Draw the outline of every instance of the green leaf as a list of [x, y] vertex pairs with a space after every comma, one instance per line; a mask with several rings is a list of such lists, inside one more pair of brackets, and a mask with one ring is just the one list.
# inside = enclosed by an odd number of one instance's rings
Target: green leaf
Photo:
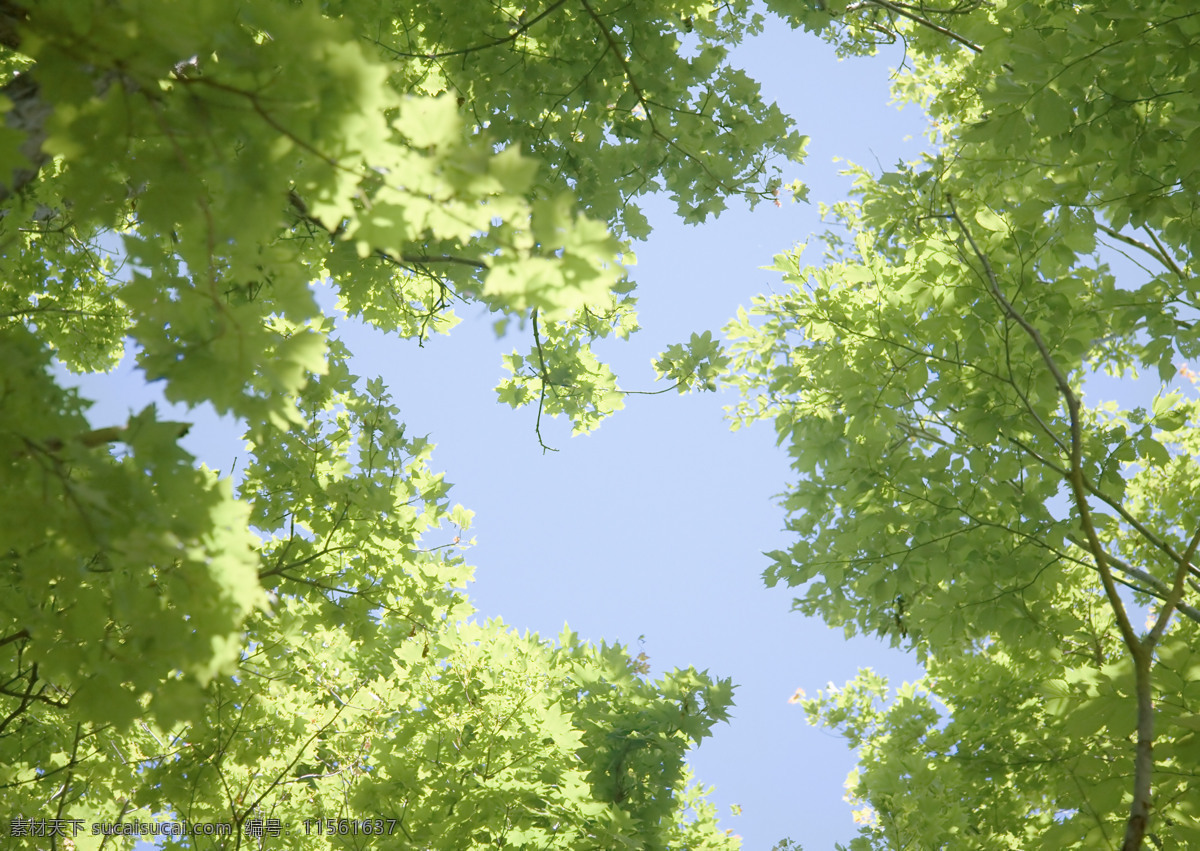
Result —
[[982, 227], [989, 231], [998, 232], [1003, 232], [1007, 230], [1007, 226], [1002, 218], [993, 211], [986, 208], [978, 210], [975, 214], [975, 221]]
[[[850, 634], [871, 633], [913, 653], [925, 672], [912, 691], [885, 698], [865, 677], [808, 703], [810, 718], [843, 734], [859, 756], [848, 788], [861, 823], [855, 848], [1092, 848], [1140, 829], [1128, 820], [1130, 797], [1153, 782], [1154, 793], [1135, 803], [1150, 812], [1155, 843], [1187, 846], [1189, 781], [1165, 773], [1198, 745], [1190, 720], [1197, 697], [1179, 651], [1200, 645], [1191, 590], [1164, 637], [1143, 634], [1134, 650], [1121, 636], [1124, 623], [1140, 631], [1147, 591], [1171, 576], [1197, 525], [1200, 433], [1189, 425], [1193, 404], [1162, 391], [1148, 413], [1137, 406], [1136, 366], [1152, 366], [1165, 386], [1177, 380], [1178, 359], [1200, 351], [1182, 308], [1200, 238], [1190, 223], [1194, 193], [1183, 191], [1200, 114], [1184, 68], [1152, 61], [1200, 38], [1200, 27], [1166, 8], [1088, 3], [1070, 6], [1015, 4], [923, 11], [920, 25], [880, 17], [863, 4], [805, 12], [783, 10], [845, 55], [874, 52], [881, 37], [904, 41], [908, 68], [893, 79], [894, 100], [923, 110], [934, 129], [928, 154], [881, 174], [854, 166], [852, 199], [826, 207], [828, 257], [806, 269], [790, 254], [775, 258], [783, 280], [727, 325], [729, 364], [721, 379], [739, 392], [729, 411], [736, 426], [770, 419], [791, 463], [791, 479], [782, 498], [791, 545], [773, 554], [764, 580], [803, 589], [794, 607]], [[1154, 725], [1154, 766], [1134, 760], [1130, 735]], [[1113, 578], [1098, 574], [1093, 549], [1109, 555]], [[1096, 391], [1101, 368], [1118, 380]], [[1133, 659], [1160, 658], [1166, 660], [1145, 671]], [[1182, 722], [1151, 725], [1164, 712]], [[1111, 595], [1111, 580], [1131, 585]]]

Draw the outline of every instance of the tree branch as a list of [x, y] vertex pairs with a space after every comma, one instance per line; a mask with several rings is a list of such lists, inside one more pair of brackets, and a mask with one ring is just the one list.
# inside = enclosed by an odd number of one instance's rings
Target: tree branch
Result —
[[[18, 150], [28, 161], [28, 166], [15, 168], [10, 175], [0, 175], [0, 203], [19, 193], [35, 179], [49, 158], [41, 149], [47, 135], [46, 122], [52, 112], [52, 107], [41, 98], [40, 88], [31, 71], [25, 71], [13, 78], [0, 92], [11, 101], [12, 107], [5, 116], [5, 122], [8, 127], [23, 133], [25, 137]], [[0, 38], [3, 38], [4, 23], [8, 20], [5, 14], [7, 4], [0, 3]]]
[[[1109, 554], [1108, 558], [1110, 563], [1123, 573], [1135, 579], [1143, 585], [1138, 585], [1118, 579], [1116, 580], [1132, 590], [1143, 593], [1160, 600], [1165, 601], [1172, 590], [1165, 582], [1149, 573], [1134, 567], [1118, 557]], [[1174, 606], [1181, 614], [1200, 624], [1200, 610], [1179, 600]], [[1087, 549], [1086, 544], [1071, 537], [1067, 537], [1071, 542], [1083, 549]]]
[[[396, 257], [382, 249], [371, 250], [375, 256], [394, 265], [407, 265], [412, 266], [433, 263], [443, 263], [464, 265], [483, 270], [491, 268], [484, 262], [476, 259], [454, 255], [403, 254]], [[313, 225], [333, 238], [338, 236], [341, 232], [340, 228], [330, 226], [311, 214], [305, 201], [295, 190], [290, 190], [288, 194], [289, 204], [302, 220]]]
[[983, 48], [952, 31], [938, 24], [911, 11], [905, 6], [885, 0], [863, 0], [863, 2], [855, 3], [846, 7], [846, 12], [858, 11], [869, 6], [875, 6], [885, 9], [945, 36], [965, 46], [976, 53], [981, 53]]
[[1165, 631], [1173, 610], [1182, 606], [1182, 598], [1186, 588], [1186, 583], [1192, 560], [1200, 543], [1200, 528], [1198, 528], [1189, 542], [1188, 546], [1177, 564], [1173, 585], [1150, 632], [1143, 641], [1149, 655]]
[[518, 26], [510, 32], [507, 36], [495, 38], [491, 41], [453, 50], [428, 53], [417, 53], [401, 51], [384, 44], [376, 39], [368, 39], [377, 46], [395, 56], [403, 58], [416, 58], [432, 60], [462, 55], [494, 48], [514, 41], [542, 20], [564, 5], [567, 0], [557, 0], [539, 14], [523, 22], [518, 19]]
[[0, 0], [0, 45], [14, 51], [19, 51], [20, 47], [19, 29], [26, 22], [28, 15], [27, 10], [11, 0]]
[[1070, 425], [1069, 466], [1066, 473], [1088, 542], [1088, 547], [1100, 568], [1102, 580], [1124, 639], [1131, 652], [1140, 654], [1140, 643], [1115, 588], [1105, 552], [1093, 523], [1082, 467], [1082, 422], [1079, 399], [1055, 361], [1040, 332], [1008, 300], [1002, 291], [997, 277], [988, 259], [959, 215], [952, 199], [946, 196], [952, 217], [980, 264], [991, 294], [1005, 313], [1022, 328], [1034, 344], [1053, 379], [1067, 407]]
[[0, 647], [4, 646], [15, 641], [25, 639], [29, 639], [31, 636], [28, 630], [24, 628], [16, 632], [0, 639]]
[[549, 447], [545, 444], [541, 433], [540, 426], [548, 382], [548, 378], [538, 322], [538, 308], [533, 308], [532, 313], [532, 322], [535, 344], [539, 359], [539, 366], [540, 390], [537, 417], [535, 425], [535, 431], [539, 444], [543, 450], [543, 455], [548, 451], [558, 451], [557, 449]]
[[0, 723], [0, 733], [2, 733], [14, 719], [27, 709], [34, 699], [33, 690], [38, 679], [37, 672], [37, 666], [35, 662], [31, 668], [27, 688], [25, 692], [21, 697], [20, 702]]
[[[1166, 254], [1161, 245], [1156, 248], [1138, 240], [1123, 234], [1105, 225], [1098, 225], [1099, 229], [1110, 237], [1141, 250], [1153, 257], [1178, 277], [1182, 279], [1184, 275], [1179, 266]], [[1155, 239], [1152, 233], [1150, 238]]]
[[[1133, 792], [1122, 851], [1139, 851], [1149, 821], [1151, 805], [1151, 784], [1154, 765], [1152, 753], [1154, 712], [1151, 693], [1152, 644], [1146, 645], [1138, 638], [1119, 595], [1108, 558], [1093, 522], [1082, 464], [1083, 442], [1081, 410], [1079, 398], [1058, 366], [1040, 332], [1005, 296], [990, 262], [957, 212], [949, 194], [946, 199], [953, 219], [980, 265], [992, 296], [1007, 315], [1023, 329], [1037, 349], [1067, 406], [1070, 423], [1070, 456], [1068, 480], [1090, 551], [1096, 563], [1106, 597], [1115, 616], [1123, 641], [1134, 661], [1137, 698], [1137, 721], [1138, 737], [1136, 749]], [[1176, 587], [1182, 583], [1182, 576], [1176, 575]], [[1179, 598], [1174, 589], [1168, 601]], [[1199, 531], [1189, 553], [1200, 539]]]
[[634, 92], [645, 113], [652, 130], [658, 132], [645, 95], [633, 74], [627, 58], [609, 28], [589, 4], [586, 0], [580, 0], [582, 6], [592, 20], [601, 31], [608, 46], [612, 51], [620, 64], [624, 77]]

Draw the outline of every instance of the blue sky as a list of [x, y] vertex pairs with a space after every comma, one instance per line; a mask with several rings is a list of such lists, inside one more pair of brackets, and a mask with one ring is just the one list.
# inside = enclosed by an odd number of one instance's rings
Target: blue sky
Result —
[[[567, 423], [542, 424], [547, 443], [561, 451], [543, 455], [534, 434], [534, 409], [513, 411], [496, 403], [493, 388], [503, 375], [499, 356], [531, 344], [519, 334], [497, 341], [483, 312], [423, 348], [343, 322], [341, 333], [356, 353], [355, 372], [382, 376], [402, 410], [410, 434], [428, 434], [437, 447], [432, 464], [456, 484], [450, 497], [477, 512], [468, 559], [478, 567], [471, 595], [479, 613], [552, 639], [566, 624], [589, 640], [620, 641], [648, 654], [654, 672], [692, 665], [737, 683], [735, 716], [690, 758], [699, 780], [714, 786], [725, 825], [744, 837], [746, 849], [767, 849], [786, 836], [811, 849], [827, 849], [855, 834], [850, 809], [842, 800], [843, 782], [854, 760], [839, 736], [807, 727], [800, 708], [787, 702], [798, 687], [812, 694], [830, 681], [840, 684], [868, 665], [901, 681], [919, 673], [910, 659], [871, 640], [846, 641], [840, 632], [790, 612], [791, 593], [765, 589], [759, 575], [768, 562], [761, 553], [787, 545], [782, 513], [772, 498], [787, 482], [787, 461], [768, 425], [731, 434], [721, 408], [733, 399], [720, 395], [629, 397], [626, 408], [588, 437], [570, 438]], [[778, 253], [821, 229], [815, 202], [839, 200], [849, 185], [832, 160], [836, 155], [873, 167], [918, 155], [925, 120], [912, 108], [902, 113], [888, 105], [889, 70], [901, 60], [897, 49], [875, 59], [840, 61], [814, 37], [773, 25], [732, 54], [811, 138], [808, 163], [785, 177], [809, 183], [814, 204], [763, 205], [751, 213], [736, 204], [717, 221], [693, 228], [676, 221], [665, 198], [646, 208], [655, 229], [648, 242], [636, 246], [641, 326], [633, 341], [603, 346], [627, 390], [654, 389], [651, 361], [658, 352], [700, 330], [717, 330], [756, 294], [780, 287], [778, 275], [761, 269]], [[103, 400], [90, 413], [96, 426], [119, 422], [154, 398], [127, 361], [115, 376], [84, 381], [85, 394]], [[210, 465], [227, 471], [241, 446], [233, 426], [195, 427], [184, 443]]]
[[[854, 759], [839, 736], [807, 726], [801, 708], [786, 701], [801, 686], [811, 695], [830, 681], [841, 684], [866, 665], [904, 680], [919, 674], [912, 660], [871, 640], [846, 641], [841, 633], [790, 611], [792, 593], [762, 586], [763, 552], [786, 545], [782, 513], [772, 498], [787, 482], [787, 460], [768, 424], [731, 434], [722, 409], [733, 397], [717, 394], [628, 397], [627, 407], [590, 436], [571, 439], [565, 423], [542, 424], [547, 443], [561, 451], [542, 455], [533, 433], [534, 410], [512, 412], [493, 403], [500, 354], [529, 348], [527, 339], [495, 341], [486, 317], [475, 317], [423, 349], [378, 337], [352, 344], [368, 364], [378, 364], [415, 433], [429, 432], [438, 445], [435, 461], [456, 484], [451, 496], [476, 511], [476, 547], [467, 555], [478, 567], [472, 597], [481, 614], [552, 637], [567, 622], [585, 638], [619, 640], [647, 652], [655, 671], [693, 665], [737, 683], [735, 715], [690, 760], [700, 780], [714, 785], [723, 820], [745, 839], [744, 848], [765, 850], [787, 836], [809, 849], [827, 849], [856, 833], [842, 785]], [[900, 55], [841, 62], [816, 38], [778, 26], [745, 44], [733, 55], [811, 138], [808, 162], [790, 175], [810, 184], [812, 204], [761, 205], [752, 213], [735, 204], [717, 220], [694, 228], [674, 220], [666, 198], [647, 209], [655, 232], [635, 250], [641, 330], [631, 341], [604, 347], [626, 389], [652, 389], [654, 355], [696, 331], [717, 330], [755, 295], [781, 286], [778, 274], [761, 269], [776, 254], [822, 229], [814, 202], [844, 198], [848, 184], [835, 155], [872, 166], [918, 156], [925, 119], [912, 108], [902, 113], [888, 105], [889, 71]]]

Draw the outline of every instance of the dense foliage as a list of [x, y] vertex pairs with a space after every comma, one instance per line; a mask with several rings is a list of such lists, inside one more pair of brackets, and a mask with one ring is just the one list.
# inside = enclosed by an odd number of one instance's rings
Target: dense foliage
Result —
[[[894, 84], [897, 97], [929, 111], [932, 153], [877, 176], [857, 170], [854, 202], [835, 206], [825, 262], [806, 267], [797, 248], [776, 258], [789, 290], [760, 300], [731, 325], [738, 423], [770, 418], [791, 455], [794, 478], [783, 501], [797, 542], [774, 556], [766, 581], [802, 588], [798, 609], [914, 649], [928, 675], [889, 698], [886, 681], [870, 672], [806, 702], [811, 717], [845, 732], [862, 759], [848, 786], [865, 822], [853, 849], [1200, 848], [1200, 570], [1195, 557], [1200, 536], [1200, 401], [1172, 385], [1182, 364], [1200, 356], [1196, 255], [1200, 238], [1200, 12], [1192, 2], [962, 2], [938, 6], [881, 2], [815, 4], [794, 17], [850, 53], [870, 52], [879, 39], [903, 39], [908, 66]], [[1119, 405], [1104, 374], [1123, 383]]]
[[[689, 669], [651, 680], [622, 647], [543, 639], [472, 619], [461, 539], [471, 522], [378, 378], [366, 380], [314, 291], [326, 285], [337, 310], [410, 340], [451, 331], [462, 305], [481, 305], [526, 339], [497, 395], [534, 421], [560, 414], [586, 432], [622, 406], [624, 392], [591, 343], [636, 330], [630, 243], [649, 232], [637, 198], [665, 190], [685, 221], [702, 221], [738, 195], [754, 204], [782, 188], [772, 159], [802, 157], [802, 139], [725, 55], [762, 21], [742, 0], [715, 7], [695, 0], [407, 3], [261, 0], [0, 0], [0, 365], [0, 800], [17, 848], [132, 846], [134, 837], [38, 835], [30, 819], [231, 825], [230, 836], [161, 837], [163, 847], [233, 848], [268, 834], [273, 847], [735, 848], [683, 768], [683, 753], [728, 714], [730, 684]], [[863, 825], [852, 849], [1200, 847], [1200, 568], [1200, 401], [1176, 376], [1200, 355], [1195, 259], [1200, 242], [1200, 13], [1190, 1], [769, 2], [770, 10], [854, 55], [902, 39], [907, 60], [894, 91], [931, 116], [930, 154], [879, 175], [855, 168], [855, 199], [832, 206], [823, 263], [806, 267], [797, 248], [776, 258], [790, 289], [759, 300], [730, 324], [728, 352], [707, 333], [665, 350], [655, 368], [681, 390], [736, 384], [735, 423], [770, 419], [792, 455], [793, 480], [783, 499], [795, 545], [773, 555], [766, 581], [800, 588], [799, 610], [913, 650], [928, 673], [894, 693], [872, 672], [805, 702], [811, 718], [845, 732], [862, 762], [848, 783]], [[127, 346], [170, 401], [210, 405], [243, 423], [250, 458], [235, 482], [201, 465], [178, 445], [187, 423], [161, 421], [152, 406], [123, 423], [89, 423], [86, 401], [54, 376], [110, 369]]]
[[[681, 756], [727, 714], [731, 685], [689, 669], [651, 681], [621, 647], [584, 645], [567, 633], [556, 643], [471, 620], [461, 546], [471, 513], [447, 502], [447, 483], [430, 466], [430, 445], [407, 435], [385, 386], [356, 376], [333, 317], [318, 308], [313, 286], [327, 281], [342, 312], [417, 341], [452, 328], [456, 305], [478, 303], [520, 326], [529, 353], [510, 357], [500, 398], [590, 429], [623, 403], [614, 374], [591, 353], [592, 340], [636, 328], [627, 239], [648, 233], [636, 197], [666, 190], [689, 221], [720, 211], [726, 197], [773, 198], [779, 182], [770, 159], [801, 156], [801, 140], [751, 81], [724, 61], [728, 46], [759, 24], [741, 3], [719, 9], [695, 1], [412, 4], [262, 0], [3, 0], [1, 4], [0, 258], [0, 798], [17, 847], [130, 847], [134, 839], [92, 835], [89, 825], [184, 821], [233, 825], [233, 836], [166, 837], [163, 847], [236, 847], [266, 829], [272, 847], [470, 848], [726, 848], [734, 845], [689, 783]], [[250, 460], [236, 483], [199, 464], [177, 445], [186, 423], [160, 421], [153, 407], [123, 423], [89, 424], [84, 399], [55, 379], [55, 364], [80, 372], [110, 369], [127, 344], [169, 401], [210, 405], [244, 423]], [[700, 337], [664, 356], [659, 369], [683, 387], [712, 378], [717, 344]], [[84, 833], [41, 837], [27, 819], [77, 819]]]

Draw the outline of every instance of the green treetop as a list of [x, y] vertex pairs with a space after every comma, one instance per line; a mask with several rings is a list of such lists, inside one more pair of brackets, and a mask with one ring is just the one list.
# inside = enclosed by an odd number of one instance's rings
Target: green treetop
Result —
[[[805, 267], [796, 249], [776, 258], [790, 290], [758, 301], [731, 325], [733, 378], [744, 394], [733, 413], [738, 423], [770, 418], [791, 455], [793, 478], [783, 501], [796, 544], [773, 555], [766, 581], [802, 588], [798, 609], [915, 650], [928, 674], [887, 701], [886, 682], [872, 674], [807, 702], [810, 716], [844, 731], [861, 756], [849, 793], [866, 807], [858, 849], [1179, 848], [1200, 846], [1196, 767], [1200, 762], [1200, 571], [1197, 567], [1200, 412], [1196, 398], [1170, 389], [1181, 363], [1200, 355], [1195, 259], [1200, 243], [1200, 13], [1191, 2], [968, 2], [936, 7], [878, 1], [797, 10], [794, 18], [851, 53], [869, 52], [878, 39], [903, 39], [907, 66], [894, 83], [897, 98], [928, 110], [932, 152], [878, 176], [854, 170], [856, 200], [835, 206], [825, 262]], [[1152, 387], [1143, 405], [1102, 401], [1087, 380], [1102, 373], [1131, 382], [1140, 370], [1149, 372], [1128, 396]], [[1142, 272], [1117, 275], [1106, 261], [1118, 252]]]
[[[688, 782], [681, 756], [727, 714], [731, 686], [690, 670], [647, 681], [622, 648], [516, 636], [499, 623], [471, 623], [461, 548], [426, 544], [431, 531], [470, 523], [430, 465], [430, 444], [407, 435], [384, 386], [351, 373], [351, 354], [313, 298], [313, 283], [330, 281], [341, 311], [417, 341], [454, 325], [454, 308], [478, 303], [528, 334], [528, 354], [512, 356], [500, 397], [590, 429], [622, 404], [615, 376], [590, 351], [594, 339], [635, 329], [628, 241], [649, 231], [635, 199], [666, 190], [689, 221], [720, 211], [727, 197], [770, 198], [779, 182], [770, 160], [801, 155], [789, 123], [724, 56], [758, 21], [743, 4], [575, 2], [419, 4], [256, 0], [3, 0], [0, 4], [0, 263], [0, 560], [0, 793], [5, 817], [79, 818], [84, 824], [165, 818], [234, 824], [234, 837], [167, 838], [163, 847], [237, 847], [256, 818], [291, 824], [271, 845], [311, 848], [317, 819], [371, 820], [373, 848], [732, 848]], [[151, 407], [124, 423], [88, 424], [85, 400], [53, 378], [53, 361], [79, 372], [110, 369], [128, 342], [169, 401], [211, 405], [244, 423], [251, 459], [237, 485], [200, 465], [177, 445], [186, 424], [160, 421]], [[676, 381], [710, 380], [716, 348], [706, 337], [693, 357], [681, 351]], [[363, 832], [322, 839], [340, 848], [363, 844]], [[74, 846], [97, 849], [112, 840], [80, 834]]]

